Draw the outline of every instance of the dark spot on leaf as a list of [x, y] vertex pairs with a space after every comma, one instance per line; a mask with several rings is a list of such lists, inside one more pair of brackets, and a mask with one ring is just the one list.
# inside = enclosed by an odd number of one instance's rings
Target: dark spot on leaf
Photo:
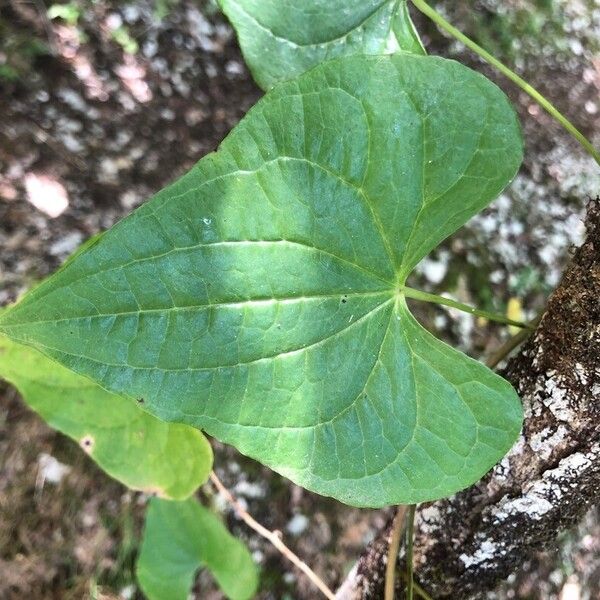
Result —
[[138, 403], [143, 404], [144, 402], [144, 398], [138, 398], [137, 401]]
[[94, 444], [94, 438], [90, 435], [86, 435], [81, 439], [80, 444], [81, 446], [84, 450], [85, 451], [89, 453], [92, 449]]

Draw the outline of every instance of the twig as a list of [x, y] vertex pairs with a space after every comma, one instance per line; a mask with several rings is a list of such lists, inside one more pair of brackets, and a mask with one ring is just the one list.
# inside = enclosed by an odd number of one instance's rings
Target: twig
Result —
[[414, 580], [413, 573], [414, 569], [413, 564], [414, 529], [414, 524], [416, 508], [415, 504], [408, 506], [408, 509], [406, 531], [406, 573], [407, 581], [406, 596], [407, 600], [413, 600]]
[[388, 552], [385, 576], [385, 600], [394, 600], [396, 564], [403, 532], [406, 521], [406, 514], [409, 506], [400, 505], [393, 522]]
[[529, 325], [527, 329], [523, 329], [509, 339], [486, 360], [486, 365], [490, 368], [494, 368], [515, 349], [522, 343], [527, 340], [534, 330], [539, 324], [544, 313], [540, 313]]
[[284, 556], [306, 575], [317, 588], [330, 600], [335, 600], [335, 595], [326, 585], [316, 573], [284, 544], [280, 536], [279, 532], [270, 531], [254, 519], [242, 506], [239, 502], [223, 484], [213, 470], [210, 476], [211, 481], [218, 491], [235, 510], [239, 517], [251, 528], [267, 540]]

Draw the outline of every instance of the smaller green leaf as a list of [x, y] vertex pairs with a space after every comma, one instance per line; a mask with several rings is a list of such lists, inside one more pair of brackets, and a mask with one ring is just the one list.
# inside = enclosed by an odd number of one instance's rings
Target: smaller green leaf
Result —
[[247, 548], [237, 539], [232, 536], [216, 515], [191, 498], [184, 502], [164, 501], [156, 498], [151, 500], [147, 515], [142, 543], [137, 565], [137, 577], [143, 591], [150, 600], [186, 600], [193, 583], [196, 571], [203, 566], [211, 571], [224, 594], [232, 600], [248, 600], [255, 595], [258, 584], [258, 571]]
[[107, 473], [131, 488], [173, 499], [185, 499], [207, 480], [212, 466], [212, 450], [206, 438], [197, 430], [186, 425], [165, 423], [147, 413], [129, 399], [107, 392], [84, 377], [76, 374], [48, 358], [35, 349], [15, 343], [0, 334], [0, 376], [18, 388], [27, 404], [43, 418], [49, 425], [77, 441], [90, 457]]
[[426, 54], [409, 15], [406, 0], [286, 0], [219, 0], [220, 6], [235, 28], [244, 57], [257, 83], [266, 90], [278, 82], [292, 79], [313, 67], [332, 58], [357, 54], [378, 54], [400, 50], [421, 55]]

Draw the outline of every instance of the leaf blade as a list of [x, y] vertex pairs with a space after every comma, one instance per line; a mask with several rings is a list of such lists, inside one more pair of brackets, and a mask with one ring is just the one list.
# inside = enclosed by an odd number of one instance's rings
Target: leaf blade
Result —
[[183, 502], [164, 501], [159, 499], [151, 499], [147, 513], [143, 538], [136, 568], [136, 576], [149, 600], [186, 600], [190, 591], [196, 571], [205, 566], [212, 572], [223, 592], [233, 600], [247, 600], [254, 596], [258, 585], [257, 569], [247, 548], [229, 533], [219, 518], [192, 498]]
[[[147, 399], [146, 407], [161, 418], [196, 425], [308, 488], [354, 504], [377, 506], [429, 500], [471, 484], [500, 458], [517, 435], [516, 394], [484, 366], [476, 372], [482, 383], [465, 408], [450, 370], [444, 378], [436, 375], [437, 363], [419, 365], [420, 379], [430, 380], [441, 401], [466, 411], [486, 404], [486, 396], [513, 416], [508, 422], [500, 419], [503, 410], [494, 410], [506, 434], [495, 450], [454, 456], [452, 468], [438, 456], [447, 473], [427, 480], [427, 471], [438, 468], [417, 445], [423, 443], [429, 453], [438, 454], [442, 445], [429, 435], [412, 444], [411, 416], [423, 400], [398, 378], [401, 371], [410, 380], [416, 368], [406, 366], [413, 353], [391, 319], [412, 328], [410, 317], [401, 310], [401, 284], [417, 261], [495, 197], [513, 177], [521, 160], [522, 144], [516, 115], [499, 89], [479, 75], [453, 61], [402, 54], [392, 56], [344, 58], [332, 61], [272, 90], [233, 131], [216, 154], [207, 156], [188, 174], [102, 236], [101, 240], [0, 319], [0, 330], [47, 353], [110, 390]], [[468, 358], [437, 350], [436, 355], [468, 373], [473, 368]], [[393, 331], [393, 348], [382, 355], [389, 330]], [[472, 422], [464, 428], [472, 439], [480, 424]], [[402, 469], [418, 471], [418, 479], [403, 478]], [[422, 328], [412, 331], [418, 341], [428, 336]], [[380, 364], [385, 357], [388, 373]]]

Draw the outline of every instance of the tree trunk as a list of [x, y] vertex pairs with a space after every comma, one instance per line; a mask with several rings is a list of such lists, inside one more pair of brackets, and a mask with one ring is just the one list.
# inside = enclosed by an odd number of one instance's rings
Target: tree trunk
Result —
[[[508, 455], [478, 484], [450, 498], [421, 506], [417, 516], [414, 560], [416, 580], [434, 598], [473, 598], [493, 589], [498, 581], [518, 569], [531, 554], [553, 541], [559, 532], [573, 525], [600, 496], [600, 205], [598, 199], [588, 206], [586, 242], [576, 252], [559, 286], [550, 299], [544, 316], [538, 328], [517, 356], [511, 360], [502, 374], [512, 383], [522, 399], [525, 412], [525, 423], [521, 436]], [[366, 549], [336, 596], [345, 600], [383, 599], [383, 585], [390, 525]]]

